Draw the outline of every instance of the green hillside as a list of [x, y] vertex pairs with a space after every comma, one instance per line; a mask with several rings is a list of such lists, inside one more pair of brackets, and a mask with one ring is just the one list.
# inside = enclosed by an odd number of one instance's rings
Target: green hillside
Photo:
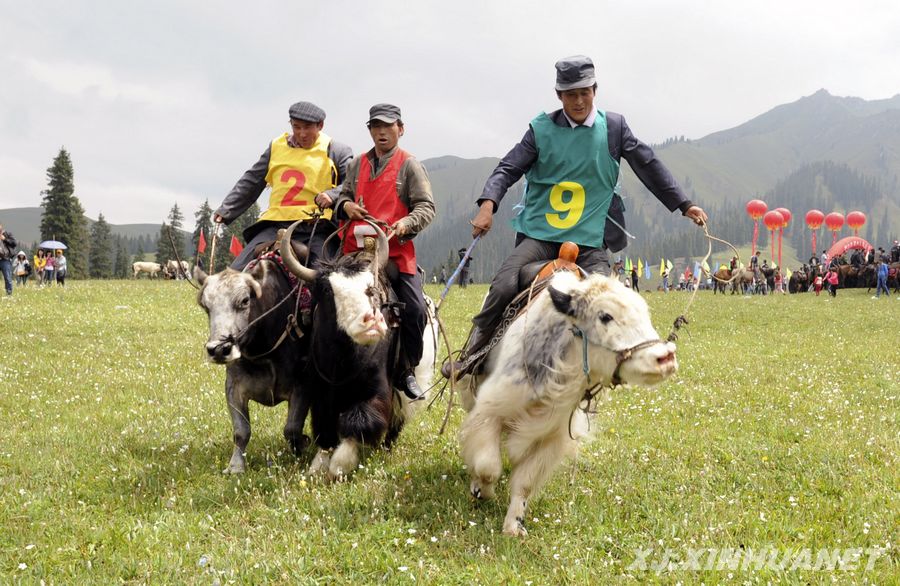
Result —
[[[26, 207], [24, 208], [16, 208], [0, 209], [0, 221], [16, 238], [24, 246], [36, 244], [41, 240], [40, 228], [42, 207]], [[161, 224], [137, 223], [139, 224], [110, 224], [111, 231], [114, 236], [120, 236], [133, 239], [143, 238], [154, 245], [159, 234]], [[87, 218], [88, 230], [95, 220]], [[182, 230], [182, 234], [189, 238], [191, 233]]]

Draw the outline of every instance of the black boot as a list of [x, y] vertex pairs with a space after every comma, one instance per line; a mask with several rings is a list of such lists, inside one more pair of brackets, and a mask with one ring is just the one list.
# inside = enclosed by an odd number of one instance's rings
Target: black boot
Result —
[[461, 353], [458, 360], [454, 361], [448, 360], [441, 366], [441, 373], [445, 378], [450, 379], [454, 370], [456, 376], [455, 381], [470, 373], [473, 364], [469, 362], [469, 358], [483, 348], [491, 339], [493, 331], [487, 331], [475, 326], [470, 336], [467, 344], [465, 348]]
[[425, 398], [425, 394], [419, 386], [415, 377], [414, 371], [411, 369], [406, 369], [400, 377], [399, 386], [406, 396], [412, 401], [417, 401]]

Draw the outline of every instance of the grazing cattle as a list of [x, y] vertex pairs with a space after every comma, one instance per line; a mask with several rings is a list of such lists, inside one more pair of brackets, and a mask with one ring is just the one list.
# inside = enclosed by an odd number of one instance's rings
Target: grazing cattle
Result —
[[180, 263], [176, 260], [169, 259], [166, 264], [165, 269], [166, 276], [171, 279], [186, 279], [189, 273], [189, 265], [187, 261], [180, 261]]
[[501, 446], [504, 442], [512, 470], [509, 483], [510, 503], [503, 525], [504, 534], [516, 536], [527, 535], [524, 524], [526, 506], [565, 457], [575, 453], [579, 439], [586, 435], [587, 415], [577, 408], [594, 385], [620, 382], [652, 386], [673, 374], [677, 368], [674, 344], [661, 341], [651, 323], [645, 299], [613, 279], [595, 274], [579, 282], [574, 274], [565, 272], [555, 275], [548, 288], [536, 296], [528, 310], [513, 322], [498, 345], [491, 350], [486, 360], [484, 378], [474, 375], [461, 379], [463, 406], [469, 411], [460, 431], [462, 455], [471, 477], [470, 492], [477, 499], [491, 498], [502, 470]]
[[[284, 244], [290, 240], [295, 223], [282, 240], [282, 254], [289, 269], [308, 284], [312, 290], [313, 310], [306, 389], [309, 394], [313, 437], [319, 449], [309, 468], [310, 476], [323, 474], [330, 480], [343, 479], [358, 467], [360, 446], [392, 445], [413, 408], [407, 398], [392, 388], [392, 373], [398, 337], [388, 322], [394, 312], [388, 311], [388, 320], [383, 312], [390, 304], [390, 287], [386, 278], [388, 251], [387, 237], [374, 225], [379, 239], [374, 254], [364, 251], [348, 254], [332, 262], [319, 261], [318, 271], [303, 266]], [[425, 329], [424, 355], [415, 373], [419, 387], [428, 390], [434, 365], [434, 326]]]
[[161, 264], [154, 262], [136, 262], [132, 264], [133, 272], [133, 278], [137, 278], [141, 272], [148, 273], [150, 279], [157, 277], [162, 268]]
[[283, 434], [295, 453], [299, 453], [309, 442], [302, 432], [309, 404], [299, 388], [306, 355], [306, 338], [297, 328], [294, 313], [298, 292], [293, 288], [292, 279], [276, 257], [264, 256], [240, 273], [229, 268], [212, 276], [195, 267], [194, 276], [201, 286], [197, 301], [208, 314], [210, 331], [206, 347], [207, 358], [212, 362], [226, 365], [225, 392], [233, 429], [234, 448], [226, 473], [243, 473], [246, 468], [245, 452], [251, 435], [249, 400], [271, 407], [287, 400], [288, 412]]

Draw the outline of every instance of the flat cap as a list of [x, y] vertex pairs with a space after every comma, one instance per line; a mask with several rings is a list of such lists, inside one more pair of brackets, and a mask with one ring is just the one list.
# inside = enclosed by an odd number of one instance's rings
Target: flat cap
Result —
[[555, 65], [557, 72], [555, 90], [560, 91], [590, 87], [596, 83], [594, 66], [590, 58], [581, 55], [560, 59]]
[[317, 123], [323, 122], [326, 116], [325, 111], [310, 102], [298, 102], [289, 107], [289, 115], [291, 119]]
[[400, 108], [394, 105], [385, 103], [381, 103], [371, 107], [369, 111], [369, 121], [378, 120], [390, 124], [401, 119], [401, 113]]

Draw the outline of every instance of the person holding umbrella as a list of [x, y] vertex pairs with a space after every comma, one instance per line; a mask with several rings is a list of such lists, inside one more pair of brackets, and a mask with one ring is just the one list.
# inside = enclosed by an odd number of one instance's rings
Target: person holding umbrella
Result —
[[51, 287], [53, 284], [55, 276], [55, 261], [52, 250], [47, 251], [45, 256], [46, 260], [44, 271], [44, 281], [48, 287]]

